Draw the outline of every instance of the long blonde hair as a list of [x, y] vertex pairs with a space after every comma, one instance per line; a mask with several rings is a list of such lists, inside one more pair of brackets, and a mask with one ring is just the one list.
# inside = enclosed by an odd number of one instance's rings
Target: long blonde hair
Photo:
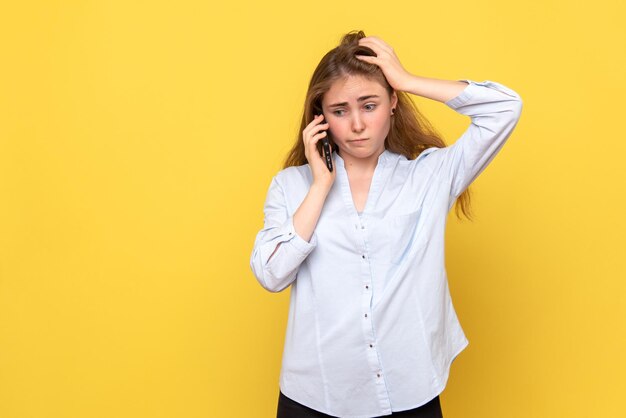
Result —
[[[334, 82], [348, 76], [361, 75], [378, 82], [386, 89], [390, 96], [395, 91], [389, 84], [382, 71], [377, 65], [364, 62], [355, 57], [355, 55], [377, 56], [370, 48], [358, 44], [358, 40], [366, 36], [363, 31], [351, 31], [342, 37], [340, 45], [331, 50], [321, 59], [312, 76], [307, 91], [301, 123], [297, 139], [285, 159], [283, 167], [303, 165], [307, 163], [302, 135], [303, 130], [312, 122], [316, 114], [322, 114], [322, 99], [324, 95], [331, 87]], [[390, 130], [385, 141], [385, 149], [403, 155], [408, 159], [415, 159], [424, 150], [433, 147], [442, 148], [446, 146], [441, 136], [427, 119], [418, 109], [407, 93], [397, 90], [398, 101], [391, 122]], [[457, 217], [461, 219], [460, 211], [467, 219], [471, 220], [470, 192], [469, 187], [457, 198], [455, 210]]]

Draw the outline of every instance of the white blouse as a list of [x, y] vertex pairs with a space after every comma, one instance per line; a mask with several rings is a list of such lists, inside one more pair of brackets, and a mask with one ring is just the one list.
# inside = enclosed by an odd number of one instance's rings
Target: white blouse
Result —
[[343, 159], [334, 153], [336, 179], [327, 197], [311, 240], [307, 242], [295, 233], [292, 216], [305, 197], [312, 183], [312, 174], [307, 164], [283, 169], [272, 179], [264, 206], [264, 227], [257, 234], [249, 264], [258, 282], [268, 291], [279, 292], [291, 285], [290, 304], [279, 385], [286, 396], [304, 405], [329, 415], [355, 418], [380, 416], [421, 406], [441, 393], [445, 387], [453, 359], [469, 344], [452, 305], [444, 262], [444, 235], [447, 215], [455, 200], [486, 167], [501, 148], [516, 126], [521, 114], [522, 102], [517, 92], [493, 81], [477, 82], [465, 79], [469, 84], [459, 95], [444, 104], [471, 119], [471, 125], [454, 144], [444, 148], [429, 148], [413, 160], [386, 150], [379, 156], [363, 213], [359, 216], [354, 205]]

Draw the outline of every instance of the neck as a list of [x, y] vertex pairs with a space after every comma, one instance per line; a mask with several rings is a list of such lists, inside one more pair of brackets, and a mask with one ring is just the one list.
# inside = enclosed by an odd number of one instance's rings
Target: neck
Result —
[[371, 176], [374, 172], [378, 163], [379, 156], [385, 151], [384, 147], [367, 158], [357, 158], [348, 154], [344, 153], [341, 157], [343, 158], [345, 168], [349, 175], [354, 175], [359, 177], [366, 176]]

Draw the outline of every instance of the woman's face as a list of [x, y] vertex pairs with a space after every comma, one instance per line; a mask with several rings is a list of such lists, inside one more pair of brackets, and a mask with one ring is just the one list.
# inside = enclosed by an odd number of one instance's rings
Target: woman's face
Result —
[[347, 154], [355, 158], [366, 158], [380, 155], [384, 150], [384, 142], [390, 128], [391, 109], [396, 107], [397, 99], [395, 91], [390, 98], [385, 88], [379, 82], [360, 76], [348, 76], [343, 79], [337, 80], [325, 94], [322, 100], [322, 106], [326, 121], [329, 125], [330, 136], [339, 148], [343, 158]]

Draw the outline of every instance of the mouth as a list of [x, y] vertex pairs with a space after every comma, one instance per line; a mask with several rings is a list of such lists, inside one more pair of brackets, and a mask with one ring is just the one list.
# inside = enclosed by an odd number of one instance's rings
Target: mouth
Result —
[[350, 140], [347, 142], [354, 142], [358, 143], [363, 142], [369, 139], [367, 138], [359, 138], [354, 140]]

